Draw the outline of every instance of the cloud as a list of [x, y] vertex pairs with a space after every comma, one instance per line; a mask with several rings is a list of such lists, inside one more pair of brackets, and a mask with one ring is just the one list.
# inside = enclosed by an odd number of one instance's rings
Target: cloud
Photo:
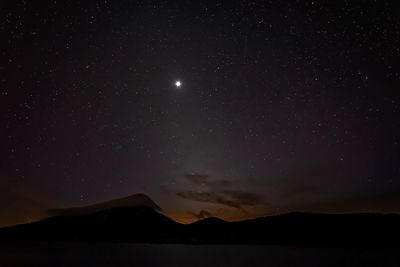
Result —
[[201, 210], [198, 215], [198, 218], [201, 219], [207, 218], [209, 217], [213, 217], [213, 214], [210, 212], [205, 210]]
[[257, 195], [253, 193], [249, 192], [238, 191], [232, 190], [227, 190], [219, 192], [198, 192], [189, 190], [184, 192], [177, 192], [176, 195], [182, 198], [195, 201], [201, 202], [218, 204], [234, 208], [240, 209], [244, 206], [253, 206], [257, 205], [262, 204], [261, 198]]
[[176, 192], [177, 196], [187, 199], [200, 202], [213, 203], [215, 203], [227, 206], [236, 208], [240, 208], [240, 204], [234, 201], [228, 199], [216, 193], [208, 192], [203, 192], [188, 191], [184, 192]]
[[184, 177], [190, 182], [195, 185], [202, 185], [207, 183], [208, 181], [209, 175], [197, 174], [194, 173], [190, 174], [185, 174]]
[[210, 179], [210, 176], [206, 174], [201, 174], [191, 173], [189, 174], [184, 174], [184, 178], [188, 181], [193, 185], [198, 186], [207, 186], [212, 188], [216, 188], [227, 187], [231, 186], [231, 182], [228, 180], [222, 179], [214, 180]]
[[[218, 204], [225, 206], [243, 210], [242, 206], [255, 206], [261, 204], [262, 202], [261, 198], [256, 194], [249, 192], [240, 190], [236, 190], [232, 189], [232, 185], [229, 180], [221, 179], [211, 179], [209, 175], [205, 174], [188, 173], [184, 174], [184, 178], [193, 186], [195, 190], [192, 189], [183, 191], [176, 192], [176, 195], [182, 198], [198, 202]], [[202, 191], [197, 190], [201, 185]]]
[[226, 190], [222, 192], [231, 198], [236, 200], [240, 202], [242, 206], [243, 205], [248, 206], [253, 206], [261, 204], [262, 202], [261, 197], [256, 194], [249, 192], [240, 191], [230, 190]]
[[212, 184], [214, 187], [228, 187], [232, 185], [230, 181], [221, 179], [219, 180], [213, 181]]
[[210, 217], [214, 217], [214, 215], [209, 211], [202, 209], [199, 213], [191, 212], [189, 212], [190, 214], [200, 220], [201, 219], [209, 218]]

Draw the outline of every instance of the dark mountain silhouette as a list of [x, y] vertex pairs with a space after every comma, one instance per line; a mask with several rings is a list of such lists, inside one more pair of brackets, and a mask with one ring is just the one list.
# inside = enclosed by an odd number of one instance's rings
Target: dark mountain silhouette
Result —
[[144, 195], [135, 195], [130, 197], [82, 208], [75, 208], [59, 215], [28, 224], [14, 226], [0, 229], [0, 241], [14, 241], [18, 240], [29, 241], [120, 242], [157, 243], [229, 244], [287, 245], [354, 245], [377, 246], [399, 246], [400, 234], [400, 215], [394, 214], [326, 214], [292, 213], [236, 222], [228, 222], [214, 217], [201, 220], [188, 225], [179, 224], [156, 210], [161, 210], [151, 199]]
[[161, 241], [168, 242], [170, 237], [179, 236], [180, 224], [159, 213], [153, 209], [142, 206], [137, 206], [133, 207], [114, 208], [86, 215], [78, 216], [54, 216], [37, 222], [0, 229], [0, 238], [16, 240], [59, 241], [91, 241], [95, 242], [99, 241], [124, 242], [148, 242], [152, 243]]
[[80, 207], [67, 208], [57, 209], [52, 209], [47, 212], [51, 215], [74, 216], [81, 215], [86, 215], [96, 213], [96, 212], [106, 210], [118, 208], [133, 207], [137, 206], [146, 207], [159, 211], [162, 209], [151, 199], [147, 195], [139, 193], [141, 194], [136, 194], [126, 197], [104, 202], [92, 205]]

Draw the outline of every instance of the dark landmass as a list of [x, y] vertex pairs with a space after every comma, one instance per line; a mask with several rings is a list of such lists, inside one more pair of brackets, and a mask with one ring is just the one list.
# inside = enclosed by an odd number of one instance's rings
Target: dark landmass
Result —
[[93, 214], [100, 211], [109, 210], [118, 208], [133, 207], [138, 206], [147, 207], [159, 211], [163, 210], [150, 198], [147, 195], [139, 193], [140, 194], [135, 194], [127, 197], [121, 198], [99, 203], [92, 205], [80, 207], [65, 208], [57, 209], [52, 209], [48, 211], [50, 215], [72, 216]]
[[[0, 242], [21, 241], [51, 241], [74, 242], [120, 242], [143, 243], [175, 243], [198, 244], [243, 244], [266, 245], [355, 245], [381, 247], [398, 247], [400, 242], [400, 215], [394, 214], [327, 214], [293, 213], [266, 217], [236, 222], [229, 222], [216, 218], [209, 218], [187, 225], [177, 223], [161, 213], [157, 205], [144, 195], [138, 198], [144, 201], [136, 201], [138, 197], [131, 197], [126, 199], [134, 199], [131, 206], [125, 205], [126, 201], [121, 201], [122, 206], [97, 204], [95, 209], [89, 208], [78, 209], [76, 213], [66, 212], [67, 215], [60, 215], [47, 218], [37, 222], [9, 227], [0, 229]], [[99, 210], [99, 206], [105, 209]]]

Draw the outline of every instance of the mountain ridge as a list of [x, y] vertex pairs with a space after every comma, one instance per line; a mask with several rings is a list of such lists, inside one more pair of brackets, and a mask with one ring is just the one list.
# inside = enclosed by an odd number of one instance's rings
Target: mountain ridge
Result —
[[138, 193], [125, 197], [123, 197], [90, 205], [74, 207], [49, 209], [47, 213], [51, 216], [59, 215], [70, 216], [76, 216], [83, 215], [92, 214], [99, 211], [104, 210], [123, 207], [142, 206], [146, 206], [154, 209], [158, 211], [163, 211], [150, 197], [143, 193]]
[[[108, 201], [114, 204], [95, 206], [105, 208], [100, 210], [88, 209], [93, 212], [67, 214], [49, 217], [39, 221], [10, 227], [0, 228], [0, 242], [19, 241], [93, 242], [120, 242], [143, 243], [179, 243], [202, 244], [242, 244], [265, 245], [351, 245], [374, 246], [399, 246], [400, 234], [400, 214], [371, 214], [367, 213], [345, 214], [330, 214], [295, 212], [240, 221], [230, 222], [214, 217], [203, 219], [190, 224], [181, 224], [161, 213], [161, 209], [155, 210], [158, 206], [149, 197], [133, 195], [131, 206], [125, 205], [126, 201], [118, 202]], [[146, 199], [144, 206], [135, 200], [139, 199]], [[123, 203], [119, 207], [116, 203]]]

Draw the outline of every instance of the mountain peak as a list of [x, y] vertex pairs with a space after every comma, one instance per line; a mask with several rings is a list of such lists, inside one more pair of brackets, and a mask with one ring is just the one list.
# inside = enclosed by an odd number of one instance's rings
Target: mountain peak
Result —
[[143, 193], [139, 193], [128, 196], [96, 204], [85, 206], [65, 208], [61, 208], [49, 210], [49, 215], [74, 216], [84, 215], [91, 214], [104, 210], [123, 208], [134, 207], [145, 207], [153, 209], [159, 211], [163, 210], [149, 197]]

